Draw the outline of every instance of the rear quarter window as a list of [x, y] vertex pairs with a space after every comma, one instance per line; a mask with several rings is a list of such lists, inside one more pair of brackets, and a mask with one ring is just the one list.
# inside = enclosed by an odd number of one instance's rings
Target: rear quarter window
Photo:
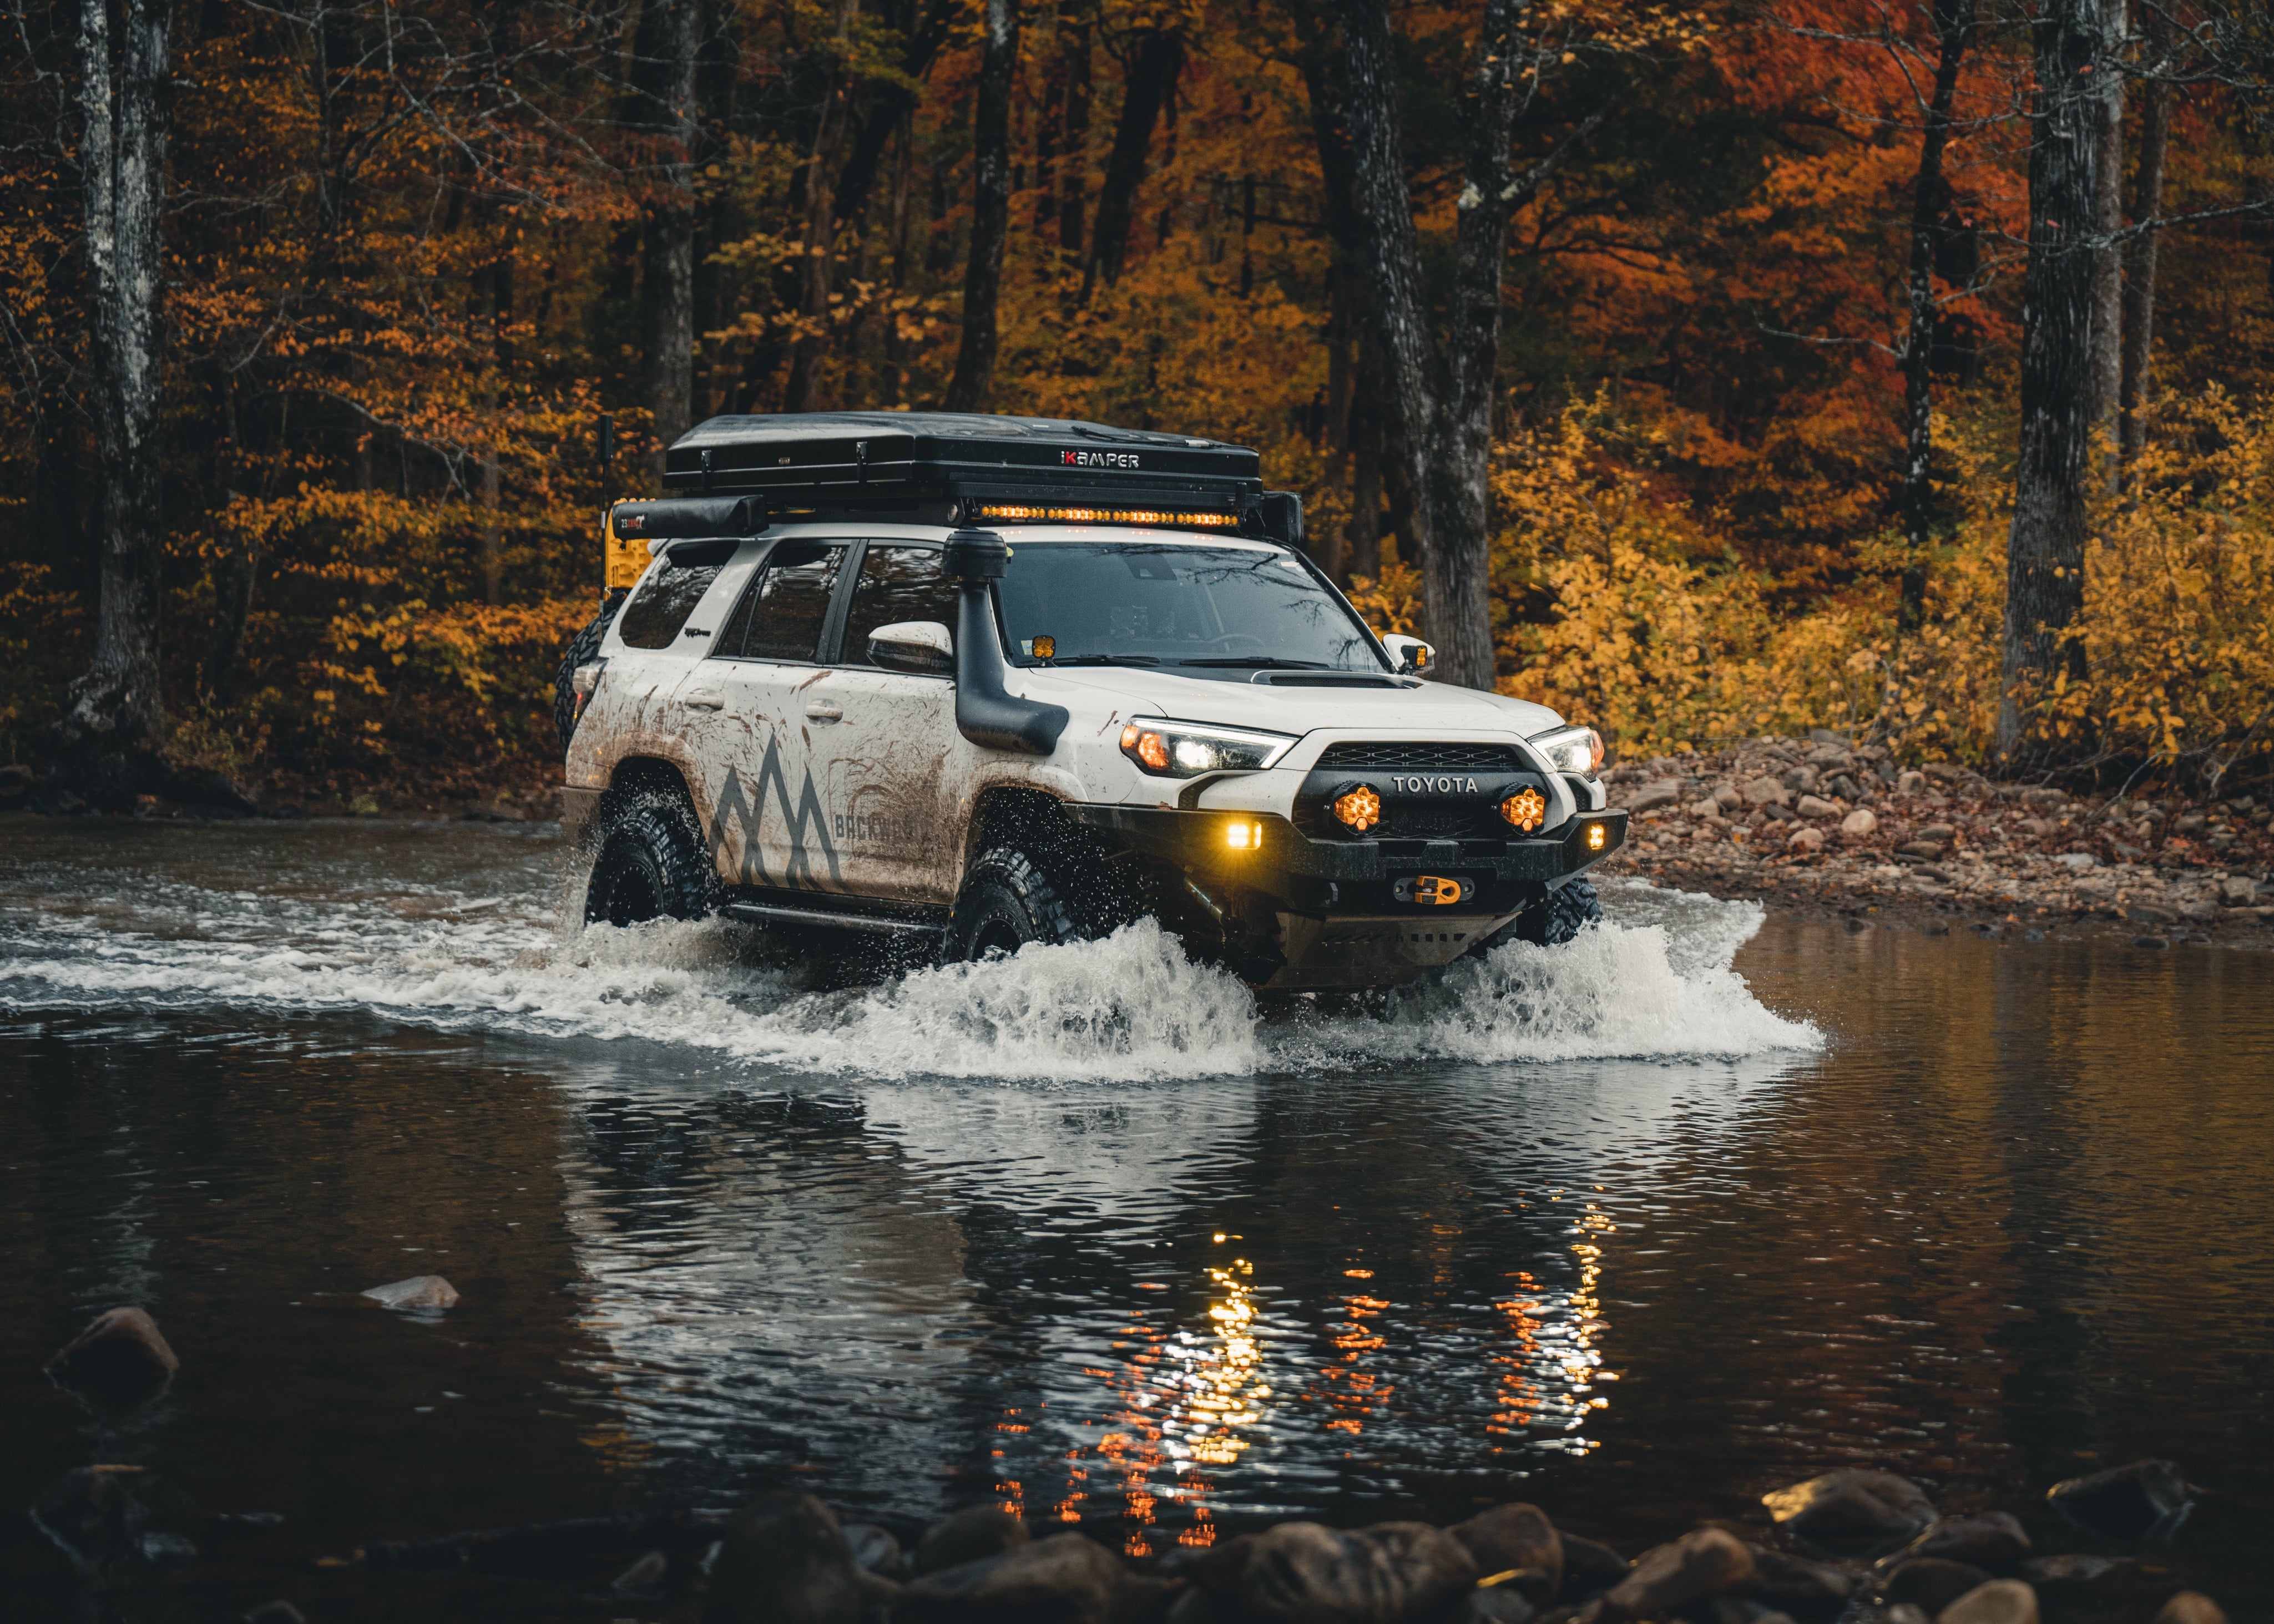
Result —
[[676, 544], [672, 547], [617, 619], [621, 643], [633, 648], [662, 649], [677, 640], [689, 618], [741, 544], [727, 541]]

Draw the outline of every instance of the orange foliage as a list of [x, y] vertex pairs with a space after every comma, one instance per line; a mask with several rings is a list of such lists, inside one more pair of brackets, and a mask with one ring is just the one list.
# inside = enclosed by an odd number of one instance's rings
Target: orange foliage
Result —
[[[492, 15], [419, 0], [355, 0], [314, 34], [289, 7], [184, 10], [177, 25], [169, 265], [168, 695], [206, 753], [319, 777], [539, 772], [554, 755], [546, 704], [553, 651], [598, 595], [596, 417], [612, 411], [629, 448], [614, 495], [647, 480], [639, 236], [667, 149], [625, 126], [630, 17], [552, 0]], [[1901, 288], [1931, 39], [1924, 8], [1861, 0], [1779, 0], [1772, 8], [1556, 0], [1529, 13], [1542, 65], [1516, 133], [1522, 166], [1600, 105], [1615, 111], [1515, 220], [1506, 271], [1495, 612], [1506, 686], [1585, 710], [1632, 744], [1885, 713], [1916, 696], [1884, 630], [1897, 456]], [[1379, 396], [1332, 281], [1364, 253], [1337, 241], [1312, 90], [1337, 86], [1329, 8], [1314, 1], [1096, 0], [1026, 11], [1013, 126], [1013, 192], [993, 402], [1001, 410], [1188, 428], [1256, 446], [1271, 484], [1305, 494], [1324, 557], [1365, 486], [1337, 389]], [[779, 410], [796, 345], [820, 346], [820, 406], [920, 408], [937, 402], [954, 363], [968, 220], [978, 11], [965, 4], [937, 55], [909, 58], [922, 7], [728, 0], [698, 80], [696, 412]], [[70, 74], [68, 7], [0, 46], [11, 163], [0, 170], [0, 301], [12, 365], [0, 403], [0, 509], [11, 521], [0, 604], [0, 748], [36, 755], [92, 619], [92, 470], [74, 402], [82, 365], [75, 180], [48, 100]], [[1962, 79], [1947, 177], [1969, 256], [1942, 269], [1951, 515], [1937, 589], [1946, 609], [1983, 583], [1984, 507], [2007, 445], [2026, 169], [2025, 38], [1985, 26]], [[2163, 258], [2160, 386], [2176, 398], [2218, 380], [2250, 400], [2267, 389], [2274, 305], [2254, 226], [2233, 222], [2171, 237]], [[1476, 9], [1402, 5], [1411, 178], [1431, 274], [1447, 271], [1462, 168], [1461, 85]], [[1088, 248], [1136, 40], [1149, 29], [1178, 34], [1185, 55], [1134, 199], [1126, 267], [1085, 292]], [[2210, 207], [2250, 191], [2248, 135], [2208, 94], [2180, 105], [2165, 196], [2172, 208]], [[841, 179], [862, 123], [903, 90], [870, 187], [815, 241], [813, 190]], [[1354, 595], [1385, 629], [1419, 629], [1414, 546], [1397, 537]], [[1928, 699], [1905, 721], [1926, 748], [1965, 748], [1973, 693]], [[1979, 666], [1979, 604], [1928, 635], [1971, 639], [1949, 671]], [[833, 267], [825, 307], [807, 309], [800, 279], [817, 252]], [[1069, 124], [1068, 85], [1088, 76], [1087, 124]]]

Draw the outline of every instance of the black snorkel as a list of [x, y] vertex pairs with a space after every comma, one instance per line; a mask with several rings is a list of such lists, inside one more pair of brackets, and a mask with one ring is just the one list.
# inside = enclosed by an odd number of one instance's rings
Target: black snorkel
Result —
[[1050, 755], [1071, 717], [1066, 708], [1009, 695], [1005, 684], [1005, 669], [995, 616], [991, 584], [1004, 575], [1011, 550], [998, 533], [975, 529], [960, 529], [949, 535], [941, 553], [944, 573], [960, 585], [954, 651], [956, 672], [955, 723], [964, 737], [983, 747], [1044, 756]]

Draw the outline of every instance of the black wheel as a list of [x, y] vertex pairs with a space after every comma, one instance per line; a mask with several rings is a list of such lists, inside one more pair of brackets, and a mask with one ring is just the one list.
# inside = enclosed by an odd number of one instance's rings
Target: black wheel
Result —
[[1467, 956], [1481, 956], [1510, 941], [1522, 941], [1542, 946], [1563, 945], [1573, 940], [1588, 923], [1601, 921], [1603, 914], [1597, 892], [1590, 881], [1580, 877], [1549, 893], [1547, 900], [1523, 914], [1469, 950]]
[[609, 593], [591, 620], [568, 642], [556, 671], [553, 716], [561, 748], [566, 751], [576, 725], [573, 677], [577, 667], [595, 658], [605, 635], [626, 594], [617, 591]]
[[1032, 941], [1057, 944], [1087, 939], [1096, 933], [1086, 924], [1072, 883], [1073, 865], [1058, 854], [1035, 855], [1015, 846], [1004, 845], [988, 848], [968, 871], [952, 913], [944, 953], [950, 961], [975, 961], [1013, 953]]
[[656, 791], [641, 791], [604, 814], [597, 856], [587, 887], [584, 922], [623, 926], [661, 918], [694, 920], [716, 911], [719, 894], [718, 877], [692, 810], [683, 798]]

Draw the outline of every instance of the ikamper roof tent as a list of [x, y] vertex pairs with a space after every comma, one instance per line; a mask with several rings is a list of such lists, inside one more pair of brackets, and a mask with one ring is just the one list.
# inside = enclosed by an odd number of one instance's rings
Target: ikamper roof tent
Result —
[[1215, 523], [1278, 531], [1286, 525], [1276, 508], [1291, 498], [1265, 503], [1256, 452], [1202, 438], [1063, 420], [933, 412], [843, 412], [716, 417], [684, 433], [667, 451], [665, 484], [673, 495], [764, 493], [772, 511], [818, 510], [902, 511], [918, 522], [969, 523], [998, 519], [1076, 519], [1087, 509], [1160, 509], [1216, 516]]

